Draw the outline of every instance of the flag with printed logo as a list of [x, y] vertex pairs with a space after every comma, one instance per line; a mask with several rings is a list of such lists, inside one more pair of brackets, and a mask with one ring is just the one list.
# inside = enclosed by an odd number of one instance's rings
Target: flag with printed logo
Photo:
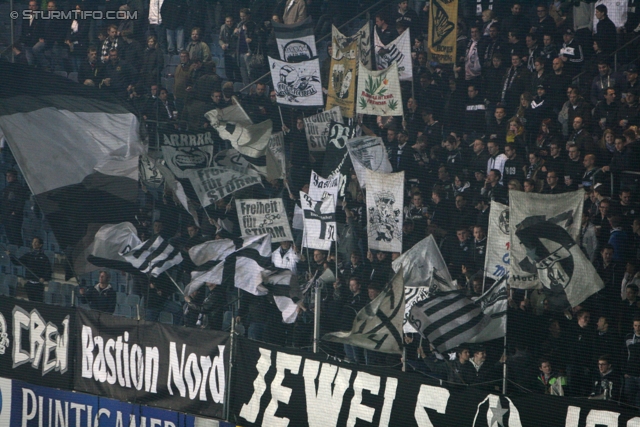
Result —
[[378, 116], [403, 116], [403, 107], [401, 91], [398, 73], [398, 67], [397, 63], [393, 63], [390, 67], [384, 70], [376, 71], [370, 71], [361, 66], [358, 75], [358, 94], [357, 99], [356, 112], [360, 114], [366, 114]]
[[411, 52], [411, 47], [410, 30], [408, 29], [399, 36], [388, 44], [384, 46], [376, 31], [374, 38], [376, 66], [378, 70], [382, 70], [388, 68], [391, 64], [396, 63], [398, 67], [399, 81], [411, 81], [413, 78], [413, 72]]

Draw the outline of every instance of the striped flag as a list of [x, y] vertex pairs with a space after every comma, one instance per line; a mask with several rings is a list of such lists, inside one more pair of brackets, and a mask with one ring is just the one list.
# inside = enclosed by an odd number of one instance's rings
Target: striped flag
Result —
[[468, 343], [478, 343], [500, 338], [504, 337], [506, 333], [508, 302], [507, 277], [505, 275], [481, 296], [475, 300], [476, 305], [479, 305], [483, 313], [491, 318], [491, 320], [480, 333], [471, 339]]
[[197, 267], [192, 273], [191, 281], [185, 289], [185, 294], [189, 295], [198, 289], [205, 283], [215, 283], [225, 286], [235, 286], [254, 295], [267, 295], [267, 290], [263, 285], [263, 274], [272, 266], [271, 257], [271, 237], [268, 233], [258, 236], [248, 236], [236, 239], [224, 239], [209, 241], [193, 247], [189, 250], [190, 257]]
[[164, 239], [159, 235], [155, 236], [122, 255], [132, 266], [144, 273], [150, 274], [155, 277], [159, 275], [172, 267], [181, 263], [183, 259], [178, 248], [173, 247], [168, 241]]
[[491, 317], [483, 313], [480, 307], [460, 292], [456, 291], [439, 295], [417, 303], [411, 310], [409, 321], [423, 337], [427, 339], [439, 352], [443, 353], [471, 340], [476, 335], [480, 333], [491, 322]]

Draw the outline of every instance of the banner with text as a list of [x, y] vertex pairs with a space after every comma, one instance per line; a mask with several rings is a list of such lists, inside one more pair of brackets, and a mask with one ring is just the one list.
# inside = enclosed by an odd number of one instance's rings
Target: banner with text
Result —
[[101, 312], [78, 310], [76, 332], [78, 341], [76, 359], [75, 390], [125, 401], [135, 401], [146, 405], [199, 415], [222, 418], [228, 371], [228, 346], [229, 334], [217, 331], [180, 327], [113, 316]]
[[268, 233], [271, 235], [271, 241], [275, 243], [285, 241], [294, 241], [283, 202], [281, 198], [277, 199], [249, 199], [235, 200], [242, 236], [256, 236]]
[[206, 168], [212, 164], [214, 149], [214, 132], [210, 131], [197, 133], [183, 131], [174, 133], [165, 133], [161, 134], [161, 146], [164, 159], [170, 169], [178, 179], [185, 179], [190, 171], [197, 169]]
[[311, 60], [295, 63], [286, 63], [270, 57], [268, 57], [273, 85], [277, 98], [277, 102], [280, 104], [296, 106], [324, 106], [320, 73], [320, 64], [318, 58]]
[[427, 48], [428, 57], [429, 61], [436, 62], [443, 64], [454, 64], [456, 60], [457, 34], [458, 4], [458, 0], [433, 0], [430, 4], [429, 21], [428, 25], [429, 33]]
[[358, 96], [356, 109], [356, 113], [380, 116], [403, 116], [403, 107], [401, 89], [398, 76], [398, 67], [397, 63], [393, 63], [389, 68], [379, 71], [370, 71], [361, 66], [358, 75]]
[[332, 109], [304, 118], [305, 128], [309, 151], [325, 151], [328, 142], [330, 126], [332, 122], [337, 122], [342, 123], [342, 117], [339, 106]]
[[245, 173], [239, 172], [231, 169], [216, 167], [209, 168], [192, 171], [188, 174], [189, 179], [203, 207], [206, 207], [227, 196], [241, 189], [257, 184], [261, 184], [260, 175], [255, 171], [251, 169], [247, 169]]
[[363, 425], [386, 427], [441, 427], [458, 426], [481, 427], [518, 427], [541, 426], [549, 427], [636, 426], [640, 421], [634, 410], [609, 402], [535, 394], [507, 396], [473, 387], [448, 389], [420, 375], [380, 369], [358, 367], [352, 364], [326, 361], [326, 357], [317, 357], [308, 353], [254, 342], [241, 337], [238, 342], [238, 358], [234, 368], [234, 398], [232, 402], [231, 413], [238, 418], [238, 424], [245, 427], [253, 426], [337, 427]]
[[74, 357], [75, 336], [74, 331], [75, 309], [58, 307], [41, 303], [36, 303], [3, 296], [0, 300], [0, 376], [29, 382], [40, 385], [69, 390], [73, 389]]

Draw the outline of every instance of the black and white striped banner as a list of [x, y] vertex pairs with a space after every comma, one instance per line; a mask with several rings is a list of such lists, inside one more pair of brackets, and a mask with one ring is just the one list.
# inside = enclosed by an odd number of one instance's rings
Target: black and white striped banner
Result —
[[130, 251], [121, 255], [132, 265], [144, 273], [149, 273], [155, 277], [172, 267], [181, 263], [183, 259], [178, 249], [169, 244], [168, 240], [163, 239], [160, 235], [156, 235]]

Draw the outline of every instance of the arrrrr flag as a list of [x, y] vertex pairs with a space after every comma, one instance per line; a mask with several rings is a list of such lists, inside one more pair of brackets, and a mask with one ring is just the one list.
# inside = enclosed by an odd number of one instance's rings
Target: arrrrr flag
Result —
[[0, 139], [5, 138], [25, 179], [39, 206], [45, 214], [58, 241], [78, 274], [85, 273], [87, 249], [100, 226], [131, 220], [135, 216], [139, 173], [139, 157], [145, 150], [138, 133], [140, 125], [135, 115], [117, 100], [102, 91], [77, 84], [67, 79], [17, 64], [0, 61]]
[[477, 343], [489, 341], [495, 339], [504, 337], [506, 333], [507, 321], [508, 300], [507, 277], [503, 277], [481, 296], [475, 300], [476, 305], [479, 305], [482, 311], [485, 315], [490, 316], [491, 320], [484, 328], [481, 332], [468, 341], [470, 343]]
[[491, 322], [491, 317], [483, 313], [480, 307], [458, 290], [432, 297], [417, 303], [411, 309], [409, 320], [413, 327], [441, 353], [443, 353], [469, 341], [483, 330]]
[[273, 85], [277, 98], [278, 104], [297, 106], [324, 106], [321, 81], [320, 78], [320, 64], [317, 58], [312, 60], [295, 63], [288, 63], [269, 57], [269, 63]]
[[437, 292], [445, 292], [457, 290], [455, 286], [434, 237], [431, 235], [416, 244], [409, 250], [392, 262], [392, 269], [397, 272], [402, 269], [404, 277], [405, 289], [405, 316], [403, 327], [406, 333], [417, 332], [408, 320], [411, 308], [418, 302]]
[[366, 170], [382, 173], [390, 173], [393, 171], [391, 163], [389, 161], [387, 152], [381, 137], [362, 136], [348, 141], [347, 145], [353, 167], [356, 173], [361, 188], [366, 188]]
[[398, 271], [394, 276], [392, 280], [376, 298], [357, 313], [350, 332], [336, 332], [325, 334], [322, 339], [328, 341], [342, 343], [380, 352], [396, 354], [402, 353], [403, 344], [402, 339], [402, 326], [404, 315], [404, 284], [402, 271]]
[[190, 171], [211, 166], [214, 153], [213, 131], [210, 130], [206, 132], [196, 133], [183, 131], [179, 133], [168, 134], [166, 133], [162, 134], [161, 146], [162, 156], [168, 167], [178, 179], [184, 179]]
[[410, 30], [408, 29], [394, 40], [385, 46], [379, 38], [377, 30], [374, 37], [376, 65], [378, 70], [382, 70], [388, 68], [391, 64], [396, 63], [398, 67], [399, 81], [413, 80], [413, 70], [411, 52], [411, 45]]
[[366, 169], [367, 190], [366, 195], [368, 244], [370, 249], [391, 252], [402, 252], [403, 205], [404, 195], [404, 171], [390, 174], [379, 173]]
[[180, 264], [183, 260], [182, 256], [178, 248], [173, 247], [170, 243], [159, 235], [155, 236], [126, 252], [122, 253], [122, 257], [134, 267], [144, 273], [150, 274], [155, 277], [174, 266]]
[[401, 90], [398, 73], [398, 67], [397, 63], [393, 63], [389, 68], [379, 71], [370, 71], [361, 66], [358, 75], [358, 93], [356, 107], [356, 112], [360, 114], [364, 114], [380, 116], [403, 116], [403, 107]]
[[193, 247], [189, 250], [190, 258], [197, 267], [191, 274], [191, 281], [185, 289], [185, 295], [189, 295], [200, 288], [205, 283], [213, 283], [228, 287], [237, 287], [255, 295], [266, 295], [268, 290], [262, 285], [263, 279], [262, 274], [271, 267], [271, 239], [269, 233], [258, 236], [249, 236], [237, 239], [224, 239], [209, 241]]
[[586, 257], [576, 242], [579, 236], [584, 198], [583, 190], [556, 195], [547, 195], [518, 192], [510, 192], [510, 211], [509, 226], [511, 241], [510, 283], [516, 288], [530, 288], [530, 283], [537, 283], [538, 279], [551, 295], [558, 298], [566, 297], [570, 305], [574, 307], [604, 287], [603, 283], [592, 264]]
[[335, 212], [335, 199], [331, 194], [327, 194], [322, 200], [315, 200], [305, 193], [300, 191], [300, 198], [301, 204], [304, 214], [304, 231], [303, 246], [314, 249], [323, 250], [329, 250], [333, 241], [336, 241], [337, 235]]
[[317, 56], [316, 45], [314, 31], [314, 25], [310, 16], [303, 21], [290, 25], [283, 24], [272, 21], [272, 24], [280, 56], [283, 61], [293, 63], [309, 60]]
[[489, 214], [489, 222], [487, 238], [485, 264], [484, 268], [486, 276], [496, 280], [508, 274], [509, 270], [510, 256], [509, 214], [509, 206], [491, 200], [491, 206]]

